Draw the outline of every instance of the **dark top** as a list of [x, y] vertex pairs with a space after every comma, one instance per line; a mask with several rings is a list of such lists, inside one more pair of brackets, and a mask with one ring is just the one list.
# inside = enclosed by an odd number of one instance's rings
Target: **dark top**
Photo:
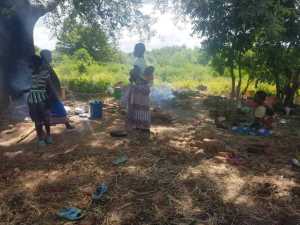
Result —
[[59, 79], [56, 73], [50, 65], [50, 67], [51, 72], [50, 77], [51, 81], [58, 95], [59, 94], [61, 93], [61, 84]]
[[51, 65], [48, 64], [47, 66], [48, 66], [50, 73], [50, 79], [52, 88], [47, 88], [47, 92], [48, 96], [50, 102], [59, 100], [59, 97], [61, 93], [61, 85], [59, 79], [57, 75], [51, 66]]

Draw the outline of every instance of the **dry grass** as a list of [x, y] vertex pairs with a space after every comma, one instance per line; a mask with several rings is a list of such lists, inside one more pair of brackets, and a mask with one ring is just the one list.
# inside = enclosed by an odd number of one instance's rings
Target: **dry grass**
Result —
[[[41, 151], [35, 148], [33, 135], [19, 144], [7, 140], [20, 135], [21, 125], [17, 125], [14, 132], [4, 134], [8, 126], [2, 125], [3, 134], [0, 139], [0, 225], [51, 225], [55, 224], [100, 225], [180, 225], [204, 224], [212, 225], [296, 225], [299, 218], [300, 204], [300, 171], [292, 168], [287, 162], [296, 153], [297, 147], [287, 147], [291, 142], [295, 146], [300, 146], [299, 137], [290, 135], [287, 130], [278, 130], [279, 136], [265, 139], [235, 136], [227, 131], [219, 130], [206, 118], [207, 112], [201, 103], [199, 96], [184, 98], [168, 112], [157, 112], [153, 115], [156, 122], [150, 140], [136, 134], [124, 139], [115, 139], [109, 136], [109, 129], [122, 126], [123, 118], [115, 104], [110, 104], [102, 121], [81, 121], [75, 116], [77, 130], [73, 132], [66, 132], [63, 127], [55, 127], [54, 132], [55, 145]], [[68, 206], [78, 207], [86, 210], [86, 217], [81, 221], [74, 223], [59, 220], [55, 215], [60, 208]], [[104, 182], [109, 186], [109, 194], [100, 203], [91, 203], [91, 196], [97, 184]], [[257, 154], [247, 152], [247, 145], [261, 143], [269, 147], [267, 153]], [[117, 167], [112, 164], [112, 160], [118, 156], [120, 152], [128, 154], [129, 160], [125, 165]], [[242, 163], [234, 166], [227, 158], [233, 155], [240, 156]], [[168, 115], [172, 116], [173, 120], [167, 120]], [[188, 111], [184, 104], [190, 104]]]

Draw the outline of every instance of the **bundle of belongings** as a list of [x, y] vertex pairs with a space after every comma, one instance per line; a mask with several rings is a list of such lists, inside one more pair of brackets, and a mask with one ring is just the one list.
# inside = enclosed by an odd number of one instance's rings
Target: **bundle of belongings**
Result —
[[254, 111], [254, 123], [251, 125], [256, 128], [265, 128], [272, 129], [275, 117], [274, 106], [276, 104], [277, 100], [275, 96], [267, 96], [267, 94], [263, 91], [257, 91], [255, 95], [253, 100], [249, 100], [245, 103], [249, 105]]
[[239, 134], [248, 135], [263, 136], [267, 136], [271, 135], [271, 130], [273, 127], [275, 121], [275, 117], [274, 106], [276, 103], [276, 97], [272, 96], [268, 96], [264, 91], [257, 91], [253, 99], [248, 99], [244, 102], [245, 108], [250, 110], [249, 111], [252, 115], [252, 119], [251, 123], [246, 124], [232, 127], [232, 131]]

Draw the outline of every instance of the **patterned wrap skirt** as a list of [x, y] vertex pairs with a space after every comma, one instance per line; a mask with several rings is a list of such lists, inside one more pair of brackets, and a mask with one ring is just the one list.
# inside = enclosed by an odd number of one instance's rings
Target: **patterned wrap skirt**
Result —
[[143, 129], [147, 130], [150, 129], [151, 124], [150, 103], [150, 86], [147, 84], [133, 84], [129, 86], [128, 95], [128, 102], [127, 123], [127, 128], [130, 129]]
[[41, 101], [43, 102], [35, 103], [28, 103], [30, 116], [32, 120], [33, 121], [38, 124], [42, 124], [49, 123], [50, 119], [50, 110], [49, 103], [46, 101]]

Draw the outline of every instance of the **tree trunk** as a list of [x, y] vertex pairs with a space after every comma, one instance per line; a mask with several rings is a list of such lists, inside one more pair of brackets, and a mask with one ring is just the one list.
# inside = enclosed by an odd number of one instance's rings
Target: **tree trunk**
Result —
[[29, 0], [1, 0], [0, 5], [0, 41], [1, 39], [0, 47], [0, 81], [2, 81], [5, 88], [0, 90], [0, 102], [4, 102], [9, 95], [16, 99], [23, 97], [25, 92], [29, 90], [31, 86], [31, 73], [30, 64], [31, 58], [34, 53], [34, 48], [33, 33], [34, 27], [38, 19], [46, 13], [45, 7], [36, 7], [36, 5], [32, 5]]
[[242, 93], [242, 96], [244, 96], [247, 92], [250, 86], [250, 85], [253, 81], [250, 77], [251, 77], [250, 74], [245, 87]]
[[255, 89], [257, 89], [260, 82], [260, 80], [258, 79], [256, 79], [255, 84]]
[[294, 74], [292, 77], [291, 82], [288, 86], [286, 90], [286, 94], [284, 102], [284, 105], [289, 107], [293, 107], [294, 105], [294, 99], [298, 89], [299, 89], [299, 76], [298, 74]]
[[234, 72], [234, 68], [232, 64], [230, 68], [231, 82], [232, 82], [231, 89], [231, 97], [233, 100], [236, 96], [235, 90], [236, 82], [236, 78]]
[[280, 85], [280, 80], [278, 74], [273, 75], [275, 76], [275, 80], [276, 90], [276, 97], [281, 100], [282, 100], [282, 93], [281, 95], [282, 91]]
[[2, 113], [7, 106], [8, 104], [8, 95], [6, 91], [5, 92], [5, 87], [3, 77], [3, 71], [0, 71], [0, 114]]
[[28, 9], [15, 9], [19, 11], [12, 12], [12, 15], [8, 16], [3, 16], [0, 18], [1, 30], [1, 40], [3, 40], [0, 46], [0, 52], [2, 52], [4, 60], [0, 62], [0, 66], [4, 71], [4, 80], [7, 86], [10, 95], [17, 97], [30, 88], [30, 72], [29, 65], [31, 57], [34, 53], [33, 34], [33, 29], [36, 22], [38, 18], [33, 19], [33, 17]]
[[236, 96], [239, 100], [240, 96], [242, 81], [242, 75], [241, 62], [239, 58], [238, 67], [238, 73], [239, 77], [237, 86], [236, 91]]

